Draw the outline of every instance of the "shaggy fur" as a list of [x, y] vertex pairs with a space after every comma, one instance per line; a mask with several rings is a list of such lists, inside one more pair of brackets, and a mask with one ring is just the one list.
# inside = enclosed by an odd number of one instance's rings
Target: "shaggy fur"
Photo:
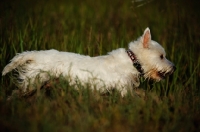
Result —
[[[111, 51], [108, 55], [93, 57], [67, 52], [60, 52], [56, 50], [34, 51], [30, 51], [24, 52], [15, 56], [7, 66], [3, 69], [2, 75], [5, 75], [9, 72], [13, 70], [16, 72], [16, 77], [18, 81], [19, 88], [24, 92], [26, 92], [35, 89], [30, 85], [35, 83], [37, 77], [39, 78], [42, 84], [50, 79], [50, 76], [58, 77], [61, 75], [70, 77], [70, 84], [75, 84], [78, 78], [82, 84], [90, 83], [98, 90], [103, 91], [112, 89], [116, 88], [120, 91], [123, 97], [127, 93], [127, 89], [131, 87], [138, 87], [140, 83], [139, 80], [140, 76], [140, 72], [134, 67], [132, 62], [125, 49], [121, 48]], [[159, 81], [165, 77], [165, 75], [170, 74], [174, 72], [175, 68], [174, 64], [165, 58], [165, 52], [163, 48], [155, 41], [151, 40], [151, 36], [149, 28], [146, 28], [143, 35], [136, 41], [129, 43], [129, 48], [136, 56], [144, 71], [144, 77], [150, 79], [154, 80]]]

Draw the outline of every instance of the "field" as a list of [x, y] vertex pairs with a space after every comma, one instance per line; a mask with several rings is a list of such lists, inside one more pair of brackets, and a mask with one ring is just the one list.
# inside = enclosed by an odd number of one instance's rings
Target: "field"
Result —
[[165, 49], [167, 54], [167, 58], [173, 62], [177, 68], [173, 75], [158, 83], [154, 83], [151, 90], [148, 81], [141, 79], [140, 91], [144, 91], [145, 96], [138, 97], [130, 93], [122, 99], [118, 91], [103, 96], [97, 91], [92, 91], [87, 87], [80, 86], [80, 90], [74, 90], [73, 86], [69, 86], [68, 81], [60, 78], [59, 83], [53, 80], [48, 88], [39, 90], [33, 95], [29, 97], [15, 97], [11, 100], [7, 101], [8, 96], [12, 95], [12, 90], [17, 88], [9, 74], [0, 78], [0, 131], [27, 131], [31, 132], [40, 131], [57, 131], [61, 132], [91, 131], [108, 131], [117, 132], [134, 131], [143, 132], [141, 131], [166, 132], [173, 131], [177, 132], [200, 131], [200, 26], [200, 17], [199, 8], [200, 2], [197, 0], [165, 0], [161, 1], [157, 0], [145, 0], [141, 2], [137, 2], [129, 0], [103, 0], [99, 1], [87, 0], [83, 1], [79, 0], [73, 0], [73, 2], [62, 0], [36, 0], [32, 1], [28, 0], [1, 0], [0, 5], [0, 72], [4, 67], [16, 53], [28, 50], [40, 50], [55, 49], [63, 51], [75, 52], [86, 55], [95, 56], [106, 54], [114, 49], [121, 48], [127, 48], [129, 42], [136, 39], [141, 36], [145, 28], [149, 27], [152, 35], [152, 39], [160, 43]]

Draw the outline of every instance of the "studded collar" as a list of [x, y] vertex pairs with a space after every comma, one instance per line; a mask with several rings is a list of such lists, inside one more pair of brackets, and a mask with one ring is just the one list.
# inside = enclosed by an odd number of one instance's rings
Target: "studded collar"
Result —
[[140, 72], [140, 75], [144, 75], [144, 71], [142, 67], [141, 66], [141, 65], [136, 57], [136, 55], [129, 49], [126, 51], [128, 55], [132, 61], [133, 62], [133, 66], [137, 69], [138, 72]]

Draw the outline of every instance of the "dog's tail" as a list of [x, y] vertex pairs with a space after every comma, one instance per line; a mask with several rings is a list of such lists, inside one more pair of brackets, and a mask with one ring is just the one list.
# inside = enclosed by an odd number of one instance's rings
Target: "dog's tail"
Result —
[[31, 62], [32, 60], [33, 62], [33, 58], [30, 56], [32, 56], [31, 54], [36, 51], [27, 51], [29, 52], [24, 52], [16, 55], [10, 62], [8, 65], [6, 65], [2, 72], [2, 76], [3, 76], [15, 69], [18, 69], [16, 68], [21, 67], [26, 64]]

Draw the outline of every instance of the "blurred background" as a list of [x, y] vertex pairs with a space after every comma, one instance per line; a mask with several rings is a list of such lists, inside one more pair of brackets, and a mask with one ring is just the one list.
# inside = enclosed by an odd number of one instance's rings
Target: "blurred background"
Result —
[[[114, 95], [106, 97], [100, 97], [93, 93], [85, 94], [89, 91], [84, 91], [77, 94], [73, 94], [66, 92], [61, 94], [53, 94], [50, 98], [45, 96], [39, 96], [34, 100], [18, 99], [8, 103], [6, 100], [13, 89], [17, 89], [12, 80], [9, 76], [0, 77], [1, 82], [0, 87], [0, 131], [103, 131], [196, 131], [200, 131], [200, 89], [199, 91], [200, 81], [200, 0], [194, 0], [94, 0], [72, 0], [0, 0], [0, 71], [2, 71], [5, 65], [9, 63], [10, 59], [17, 53], [29, 50], [42, 50], [55, 49], [63, 51], [74, 52], [86, 55], [95, 56], [106, 54], [116, 48], [128, 48], [128, 43], [142, 35], [146, 27], [150, 27], [152, 39], [160, 43], [165, 49], [167, 54], [167, 58], [173, 62], [177, 68], [175, 73], [164, 81], [154, 85], [153, 92], [146, 93], [148, 98], [141, 100], [136, 99], [129, 96], [122, 99], [119, 95]], [[55, 87], [62, 87], [64, 90], [69, 88], [66, 83], [57, 85], [56, 83]], [[146, 89], [147, 84], [142, 84], [140, 88]]]

